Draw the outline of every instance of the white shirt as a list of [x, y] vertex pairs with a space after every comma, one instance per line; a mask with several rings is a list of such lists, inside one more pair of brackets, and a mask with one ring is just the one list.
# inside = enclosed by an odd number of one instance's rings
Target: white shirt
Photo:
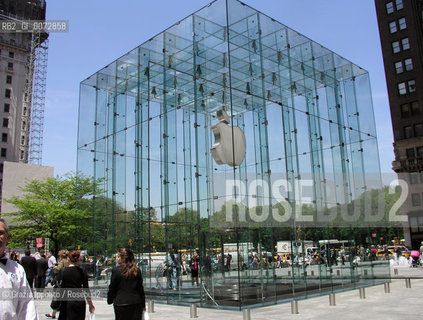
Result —
[[53, 266], [57, 263], [56, 258], [52, 255], [48, 260], [48, 268], [53, 268]]
[[[38, 320], [38, 316], [35, 303], [32, 297], [32, 292], [27, 282], [24, 269], [21, 265], [8, 259], [6, 265], [0, 264], [0, 318], [3, 320]], [[16, 298], [11, 298], [13, 294]], [[15, 296], [19, 294], [19, 298]]]

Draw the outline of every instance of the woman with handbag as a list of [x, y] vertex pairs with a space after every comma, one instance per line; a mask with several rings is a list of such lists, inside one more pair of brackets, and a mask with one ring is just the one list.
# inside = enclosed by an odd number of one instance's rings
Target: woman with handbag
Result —
[[[54, 270], [56, 275], [55, 276], [53, 281], [54, 285], [53, 286], [54, 290], [60, 286], [58, 282], [59, 276], [61, 270], [69, 266], [68, 259], [67, 260], [68, 251], [66, 250], [61, 250], [58, 252], [59, 258], [59, 260], [57, 265], [53, 267]], [[51, 304], [52, 311], [49, 313], [44, 315], [49, 318], [55, 319], [57, 313], [59, 308], [60, 308], [60, 302], [56, 300], [53, 300]]]
[[143, 285], [143, 281], [140, 269], [136, 265], [134, 255], [130, 249], [119, 249], [117, 256], [118, 267], [113, 268], [109, 288], [107, 299], [108, 304], [114, 304], [115, 318], [117, 320], [141, 320], [145, 309], [145, 297]]
[[[77, 265], [80, 263], [80, 252], [76, 250], [69, 252], [67, 259], [68, 259], [69, 266], [62, 269], [57, 280], [61, 283], [61, 290], [67, 290], [79, 293], [83, 291], [83, 290], [88, 291], [89, 288], [88, 283], [88, 276], [85, 270], [84, 270]], [[84, 320], [85, 318], [86, 304], [85, 299], [89, 305], [89, 313], [94, 313], [95, 308], [89, 296], [89, 292], [87, 291], [88, 297], [79, 299], [65, 300], [60, 302], [60, 311], [59, 320]]]

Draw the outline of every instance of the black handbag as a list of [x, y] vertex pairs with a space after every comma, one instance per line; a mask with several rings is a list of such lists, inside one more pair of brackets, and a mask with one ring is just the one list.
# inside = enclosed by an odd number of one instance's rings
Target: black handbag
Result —
[[52, 291], [53, 289], [53, 297], [50, 305], [51, 309], [58, 311], [60, 309], [61, 305], [61, 300], [60, 300], [56, 298], [57, 294], [60, 289], [62, 280], [63, 269], [61, 269], [55, 280], [55, 281]]

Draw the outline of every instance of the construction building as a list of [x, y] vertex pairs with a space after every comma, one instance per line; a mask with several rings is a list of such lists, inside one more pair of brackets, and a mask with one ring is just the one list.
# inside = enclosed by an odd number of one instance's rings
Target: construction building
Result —
[[386, 76], [394, 138], [394, 147], [395, 159], [392, 164], [393, 170], [397, 173], [399, 178], [407, 182], [408, 186], [407, 198], [402, 207], [402, 212], [408, 218], [404, 222], [404, 233], [406, 245], [418, 249], [423, 238], [423, 121], [423, 64], [423, 0], [375, 0], [383, 56]]
[[[48, 34], [43, 32], [7, 32], [3, 30], [0, 34], [0, 131], [1, 138], [0, 145], [0, 191], [3, 180], [4, 161], [27, 163], [41, 165], [41, 160], [45, 95], [47, 62]], [[46, 2], [42, 0], [0, 0], [0, 22], [39, 21], [45, 20], [46, 14]]]

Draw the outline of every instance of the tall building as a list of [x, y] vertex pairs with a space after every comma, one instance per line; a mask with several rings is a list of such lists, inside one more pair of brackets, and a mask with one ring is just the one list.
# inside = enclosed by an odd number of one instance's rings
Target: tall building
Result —
[[[0, 144], [0, 191], [1, 187], [4, 165], [4, 161], [41, 164], [42, 133], [46, 76], [48, 35], [44, 33], [0, 32], [0, 133], [1, 137]], [[46, 4], [44, 0], [0, 0], [0, 22], [13, 21], [45, 20], [46, 10]]]
[[422, 201], [423, 193], [423, 31], [423, 0], [375, 0], [383, 56], [386, 76], [394, 138], [394, 147], [395, 159], [392, 164], [393, 170], [397, 173], [399, 178], [407, 182], [409, 187], [407, 198], [402, 207], [403, 214], [407, 216], [407, 220], [404, 224], [404, 229], [406, 245], [417, 249], [423, 239], [423, 205]]

